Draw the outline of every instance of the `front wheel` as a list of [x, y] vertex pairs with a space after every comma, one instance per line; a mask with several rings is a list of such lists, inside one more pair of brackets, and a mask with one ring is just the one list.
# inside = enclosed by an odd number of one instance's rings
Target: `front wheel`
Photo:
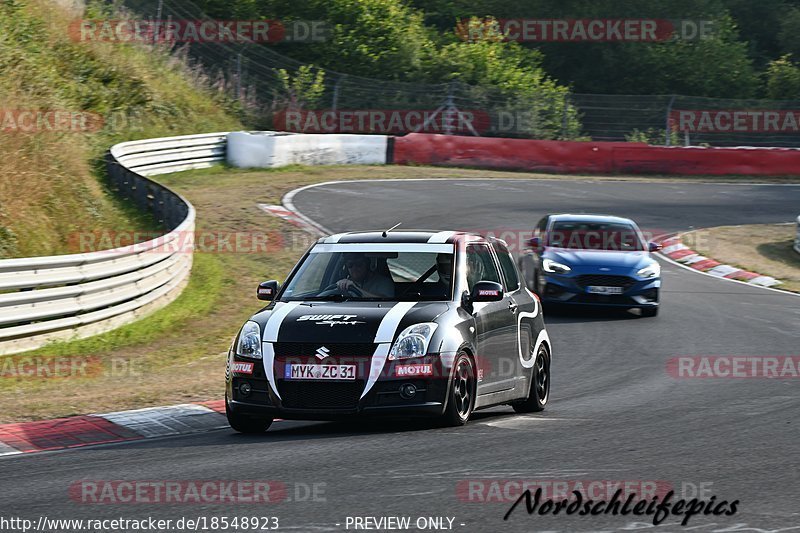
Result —
[[226, 394], [225, 403], [226, 417], [232, 429], [238, 432], [248, 434], [257, 434], [266, 432], [273, 422], [273, 418], [267, 417], [251, 417], [236, 413], [231, 410], [228, 404], [228, 399]]
[[516, 413], [523, 413], [538, 412], [544, 410], [549, 398], [550, 380], [550, 357], [547, 349], [545, 345], [541, 344], [537, 352], [533, 370], [531, 382], [527, 398], [522, 401], [510, 404]]
[[446, 409], [441, 421], [446, 426], [462, 426], [468, 421], [475, 405], [476, 387], [476, 377], [475, 367], [470, 357], [463, 351], [458, 354], [454, 364], [454, 373], [448, 396]]

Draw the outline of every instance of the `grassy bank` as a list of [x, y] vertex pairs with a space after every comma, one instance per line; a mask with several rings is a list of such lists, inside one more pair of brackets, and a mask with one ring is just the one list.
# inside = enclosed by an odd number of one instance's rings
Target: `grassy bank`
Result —
[[[125, 140], [241, 128], [234, 106], [213, 90], [201, 74], [164, 49], [129, 44], [73, 41], [69, 23], [80, 18], [112, 17], [113, 13], [91, 8], [85, 13], [70, 11], [51, 0], [10, 0], [0, 3], [0, 203], [0, 258], [72, 253], [79, 251], [70, 246], [70, 236], [82, 231], [154, 229], [151, 220], [111, 194], [103, 182], [102, 154], [113, 144]], [[71, 118], [65, 122], [57, 122], [46, 112], [58, 112]]]

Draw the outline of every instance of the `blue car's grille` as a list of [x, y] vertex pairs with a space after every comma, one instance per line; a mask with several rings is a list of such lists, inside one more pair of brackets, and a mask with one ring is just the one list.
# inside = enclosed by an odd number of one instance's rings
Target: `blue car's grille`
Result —
[[626, 276], [606, 275], [600, 275], [588, 274], [586, 275], [581, 275], [577, 277], [577, 284], [582, 287], [593, 286], [598, 286], [621, 287], [624, 289], [628, 289], [636, 283], [635, 279]]

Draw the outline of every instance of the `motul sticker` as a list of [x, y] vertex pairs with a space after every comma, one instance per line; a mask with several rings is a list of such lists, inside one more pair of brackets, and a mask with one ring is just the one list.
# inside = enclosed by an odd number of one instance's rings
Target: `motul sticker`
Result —
[[433, 369], [431, 364], [416, 364], [412, 365], [399, 365], [395, 367], [395, 374], [397, 377], [420, 376], [428, 376], [433, 375]]
[[233, 362], [233, 372], [239, 374], [247, 374], [249, 375], [253, 373], [254, 364], [249, 362]]
[[480, 296], [497, 296], [500, 292], [496, 290], [479, 290], [478, 292]]

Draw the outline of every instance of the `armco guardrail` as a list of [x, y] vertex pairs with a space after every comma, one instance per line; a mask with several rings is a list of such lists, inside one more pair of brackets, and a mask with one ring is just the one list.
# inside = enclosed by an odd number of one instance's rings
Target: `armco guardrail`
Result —
[[188, 232], [194, 232], [195, 212], [191, 204], [180, 196], [145, 176], [205, 167], [225, 159], [226, 132], [127, 142], [115, 145], [106, 155], [109, 177], [113, 188], [122, 196], [132, 199], [140, 209], [150, 212], [169, 232], [156, 239], [127, 247], [80, 254], [0, 260], [0, 355], [15, 353], [40, 347], [51, 341], [85, 337], [109, 330], [136, 319], [174, 300], [186, 284], [192, 263], [192, 253], [174, 244]]

